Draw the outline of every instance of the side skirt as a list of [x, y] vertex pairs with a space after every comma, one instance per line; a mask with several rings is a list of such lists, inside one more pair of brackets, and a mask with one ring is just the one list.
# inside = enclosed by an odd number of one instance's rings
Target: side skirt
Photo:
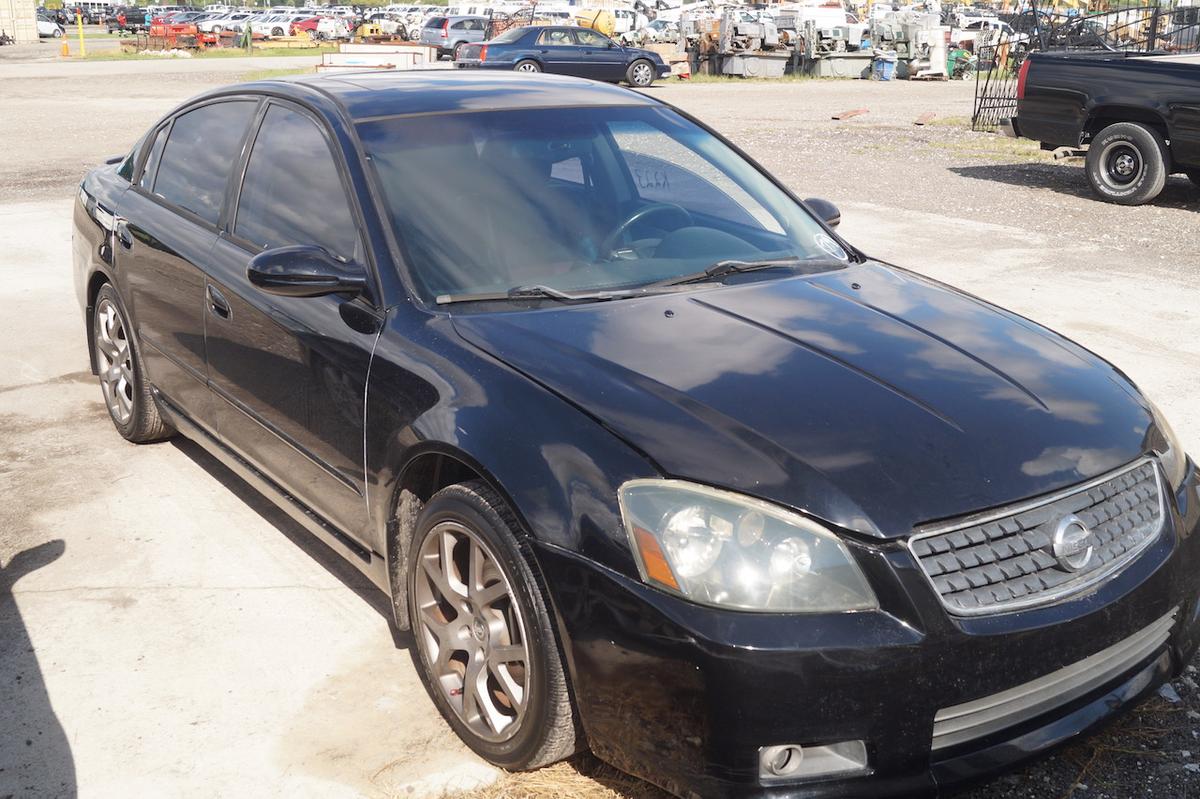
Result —
[[155, 389], [154, 395], [160, 410], [173, 427], [188, 438], [201, 446], [219, 461], [279, 507], [309, 532], [357, 568], [379, 588], [390, 595], [391, 590], [386, 558], [366, 548], [336, 528], [224, 445], [220, 441], [194, 422]]

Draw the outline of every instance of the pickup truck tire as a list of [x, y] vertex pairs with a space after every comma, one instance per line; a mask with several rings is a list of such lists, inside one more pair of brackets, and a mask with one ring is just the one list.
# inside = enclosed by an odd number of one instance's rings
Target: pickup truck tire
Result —
[[1154, 199], [1163, 190], [1168, 172], [1169, 153], [1165, 141], [1157, 131], [1138, 123], [1120, 122], [1105, 127], [1092, 140], [1085, 160], [1085, 171], [1094, 190], [1106, 201], [1127, 205], [1139, 205]]

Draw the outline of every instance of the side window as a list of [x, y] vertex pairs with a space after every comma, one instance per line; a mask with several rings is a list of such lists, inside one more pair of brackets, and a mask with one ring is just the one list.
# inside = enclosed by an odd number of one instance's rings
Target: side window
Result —
[[560, 29], [551, 29], [541, 34], [539, 38], [539, 44], [560, 46], [565, 45], [574, 45], [575, 41], [571, 36], [570, 32]]
[[451, 25], [451, 29], [456, 30], [464, 30], [466, 27], [466, 21], [460, 21]]
[[332, 152], [322, 129], [308, 116], [277, 104], [269, 109], [257, 134], [239, 197], [234, 231], [236, 235], [265, 249], [290, 245], [318, 245], [342, 261], [361, 261], [357, 228]]
[[602, 35], [592, 30], [586, 29], [575, 30], [575, 35], [578, 40], [580, 45], [592, 47], [606, 48], [611, 41]]
[[152, 189], [154, 178], [167, 138], [169, 124], [163, 126], [157, 133], [154, 138], [142, 170], [138, 185], [148, 191]]
[[218, 221], [229, 175], [257, 104], [253, 101], [230, 101], [211, 104], [186, 113], [176, 118], [161, 156], [153, 188], [154, 193], [214, 224]]

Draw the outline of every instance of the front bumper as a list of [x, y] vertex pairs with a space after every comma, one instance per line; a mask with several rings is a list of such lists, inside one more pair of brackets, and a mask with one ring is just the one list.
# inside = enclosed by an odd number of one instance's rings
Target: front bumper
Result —
[[[555, 604], [582, 721], [591, 747], [601, 759], [677, 794], [710, 797], [815, 797], [935, 795], [945, 788], [982, 779], [1050, 748], [1132, 705], [1188, 664], [1200, 641], [1200, 493], [1193, 467], [1159, 538], [1131, 564], [1089, 593], [1047, 607], [974, 618], [948, 616], [901, 542], [854, 547], [881, 603], [881, 611], [800, 616], [736, 613], [698, 607], [561, 550], [542, 546], [537, 553]], [[942, 710], [1037, 681], [1131, 638], [1174, 612], [1158, 640], [1118, 673], [1103, 675], [1067, 703], [971, 740], [934, 749], [935, 716]], [[870, 770], [866, 775], [813, 782], [764, 784], [759, 778], [758, 748], [781, 744], [817, 745], [853, 740], [866, 742]]]

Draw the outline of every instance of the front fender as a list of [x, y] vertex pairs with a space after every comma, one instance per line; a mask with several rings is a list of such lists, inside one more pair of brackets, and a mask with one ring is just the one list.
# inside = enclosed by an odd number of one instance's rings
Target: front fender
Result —
[[630, 576], [638, 574], [620, 523], [616, 489], [624, 480], [658, 475], [652, 463], [575, 406], [458, 337], [448, 316], [432, 315], [406, 304], [391, 311], [376, 349], [367, 390], [366, 453], [367, 492], [378, 552], [387, 552], [390, 520], [394, 517], [406, 469], [419, 455], [443, 453], [471, 467], [511, 503], [527, 534], [538, 541], [584, 555]]

